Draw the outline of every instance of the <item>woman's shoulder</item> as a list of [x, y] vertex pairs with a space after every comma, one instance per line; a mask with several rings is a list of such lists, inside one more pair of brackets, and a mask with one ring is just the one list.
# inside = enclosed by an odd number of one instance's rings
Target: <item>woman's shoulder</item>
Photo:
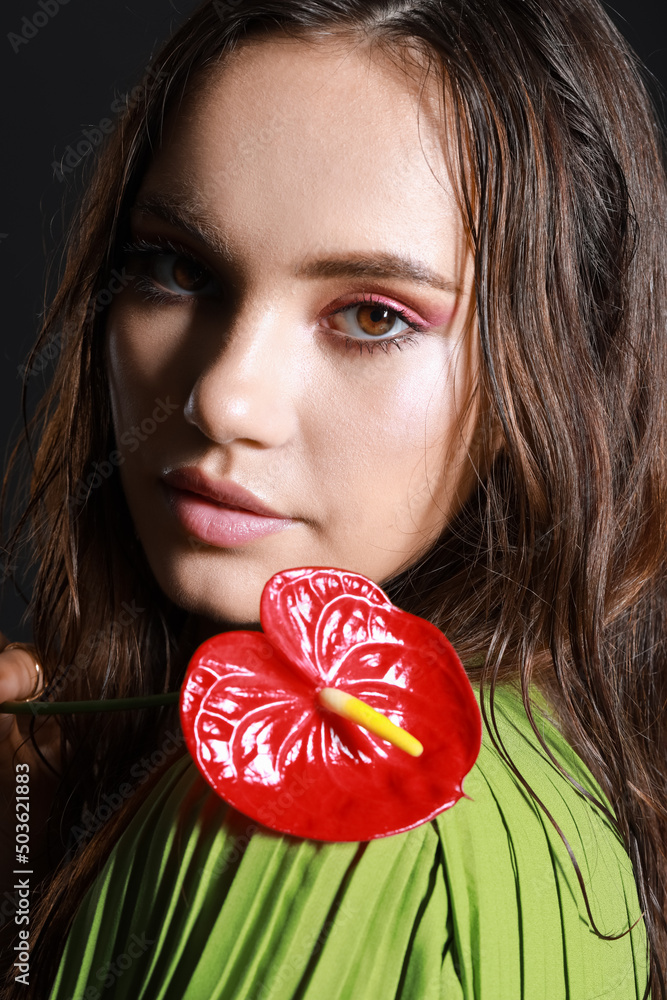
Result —
[[513, 996], [573, 996], [642, 997], [646, 982], [645, 937], [631, 862], [616, 827], [610, 805], [588, 768], [559, 731], [542, 695], [531, 695], [533, 722], [546, 747], [542, 746], [526, 712], [520, 692], [512, 684], [496, 687], [491, 708], [488, 693], [483, 697], [487, 722], [478, 760], [464, 782], [466, 797], [436, 818], [451, 904], [450, 912], [459, 960], [459, 975], [472, 986], [483, 969], [498, 969], [515, 984]]

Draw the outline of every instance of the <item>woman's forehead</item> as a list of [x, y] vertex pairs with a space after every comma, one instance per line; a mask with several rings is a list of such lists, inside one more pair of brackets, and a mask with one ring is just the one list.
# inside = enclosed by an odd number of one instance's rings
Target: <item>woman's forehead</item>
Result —
[[437, 94], [419, 101], [413, 81], [381, 52], [350, 43], [345, 51], [340, 45], [279, 40], [246, 46], [224, 66], [209, 74], [165, 124], [164, 141], [145, 177], [141, 192], [166, 195], [176, 191], [183, 200], [195, 199], [232, 242], [256, 244], [259, 233], [282, 255], [288, 244], [296, 253], [325, 244], [343, 249], [353, 244], [360, 251], [382, 248], [390, 253], [410, 247], [410, 256], [428, 260], [435, 270], [449, 269], [463, 239], [463, 226], [442, 150], [444, 125], [434, 112]]

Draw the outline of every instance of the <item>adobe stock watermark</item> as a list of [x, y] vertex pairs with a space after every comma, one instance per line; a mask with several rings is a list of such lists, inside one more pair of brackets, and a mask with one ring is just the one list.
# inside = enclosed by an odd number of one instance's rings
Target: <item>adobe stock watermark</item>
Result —
[[[146, 608], [140, 606], [133, 600], [121, 602], [119, 614], [110, 624], [103, 628], [98, 629], [88, 635], [81, 644], [73, 660], [53, 681], [48, 684], [47, 691], [48, 697], [52, 699], [58, 696], [63, 690], [77, 675], [87, 670], [93, 650], [100, 646], [108, 647], [111, 636], [121, 630], [133, 626], [141, 614], [145, 613]], [[37, 715], [39, 702], [29, 702], [31, 709], [35, 706], [33, 714]]]
[[58, 356], [62, 348], [65, 338], [62, 331], [56, 331], [45, 343], [35, 357], [17, 365], [17, 373], [18, 377], [25, 381], [45, 371], [49, 362], [55, 360]]
[[126, 801], [134, 795], [139, 787], [145, 783], [154, 772], [164, 764], [166, 760], [180, 749], [186, 743], [182, 733], [167, 731], [160, 746], [131, 765], [129, 775], [134, 781], [122, 782], [115, 791], [102, 794], [100, 802], [94, 812], [84, 809], [81, 815], [81, 825], [72, 826], [70, 834], [75, 844], [88, 840], [101, 829], [113, 814], [124, 805]]
[[[27, 382], [36, 375], [41, 374], [45, 371], [49, 363], [57, 358], [62, 350], [67, 338], [66, 331], [58, 330], [51, 335], [35, 356], [29, 356], [28, 360], [17, 365], [17, 374], [20, 379]], [[124, 266], [120, 271], [115, 268], [111, 271], [111, 276], [105, 287], [99, 290], [88, 302], [84, 322], [89, 322], [95, 315], [100, 313], [112, 302], [114, 297], [125, 289], [136, 276], [127, 274], [127, 270]]]
[[243, 0], [213, 0], [212, 5], [213, 9], [221, 20], [225, 20], [228, 15], [239, 7]]
[[280, 817], [285, 815], [299, 798], [312, 791], [317, 782], [314, 776], [306, 777], [296, 774], [289, 789], [285, 789], [277, 798], [275, 802], [265, 814], [263, 823], [250, 823], [241, 835], [231, 835], [229, 841], [225, 843], [222, 853], [211, 862], [198, 870], [198, 875], [208, 874], [218, 876], [223, 874], [238, 861], [248, 846], [253, 835], [261, 830], [280, 822]]
[[89, 301], [86, 312], [86, 322], [95, 314], [102, 312], [112, 301], [115, 296], [125, 289], [135, 276], [127, 274], [127, 270], [124, 266], [120, 271], [114, 268], [111, 273], [111, 278], [105, 287], [97, 292], [95, 296]]
[[[266, 467], [262, 470], [263, 482], [269, 486], [275, 483], [279, 485], [285, 481], [285, 469], [283, 460], [275, 457], [268, 461]], [[218, 551], [218, 547], [193, 535], [188, 534], [187, 539], [190, 549], [194, 552], [199, 552], [207, 550], [214, 552]], [[269, 496], [264, 498], [269, 505], [275, 502], [277, 506], [280, 498], [273, 496]]]
[[[83, 159], [102, 143], [106, 135], [111, 134], [117, 127], [118, 119], [105, 116], [94, 126], [82, 130], [81, 137], [75, 144], [69, 144], [59, 159], [54, 160], [51, 165], [56, 178], [61, 182], [76, 169]], [[110, 106], [110, 113], [115, 116], [135, 107], [143, 100], [156, 83], [164, 79], [167, 75], [165, 70], [156, 71], [150, 67], [139, 84], [113, 101]]]
[[323, 948], [333, 928], [358, 918], [358, 911], [343, 897], [331, 916], [326, 919], [318, 931], [314, 926], [300, 935], [298, 947], [291, 953], [288, 961], [284, 960], [273, 967], [270, 980], [260, 983], [245, 1000], [270, 1000], [278, 995], [285, 995], [294, 980], [301, 975], [304, 969]]
[[286, 110], [273, 115], [262, 128], [247, 131], [240, 142], [236, 145], [234, 157], [212, 175], [201, 194], [213, 201], [226, 190], [226, 186], [237, 177], [244, 175], [251, 166], [261, 157], [270, 155], [275, 139], [283, 133], [291, 124], [290, 116]]
[[19, 52], [21, 47], [26, 44], [38, 34], [39, 30], [46, 26], [59, 12], [61, 7], [67, 5], [71, 0], [37, 0], [38, 9], [30, 17], [26, 16], [22, 17], [20, 33], [11, 32], [6, 36], [15, 54]]
[[3, 550], [0, 554], [0, 583], [2, 583], [14, 575], [18, 568], [18, 561], [15, 555], [13, 559], [11, 559], [7, 550]]
[[123, 974], [131, 968], [138, 959], [142, 957], [155, 942], [155, 940], [147, 937], [146, 933], [138, 934], [132, 933], [126, 943], [125, 950], [114, 957], [112, 961], [106, 962], [95, 971], [94, 975], [99, 987], [89, 980], [83, 992], [77, 991], [75, 995], [69, 996], [66, 1000], [101, 1000], [103, 991], [113, 987]]
[[[156, 431], [159, 425], [163, 423], [175, 412], [180, 408], [180, 404], [172, 402], [168, 395], [165, 400], [155, 399], [155, 406], [151, 415], [143, 419], [139, 425], [131, 427], [120, 436], [119, 441], [132, 453]], [[79, 479], [75, 485], [75, 491], [68, 499], [67, 503], [70, 510], [85, 504], [91, 492], [96, 489], [113, 474], [115, 469], [124, 463], [126, 457], [118, 450], [113, 450], [103, 462], [93, 462], [92, 470], [88, 475], [85, 480]]]

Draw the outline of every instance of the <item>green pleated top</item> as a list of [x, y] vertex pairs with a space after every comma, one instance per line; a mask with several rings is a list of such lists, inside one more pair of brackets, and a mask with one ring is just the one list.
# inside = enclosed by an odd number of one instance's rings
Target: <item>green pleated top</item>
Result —
[[[647, 982], [646, 938], [629, 857], [609, 821], [557, 769], [540, 746], [530, 726], [520, 696], [509, 686], [496, 691], [495, 708], [499, 732], [510, 757], [564, 833], [582, 874], [594, 920], [602, 934], [617, 935], [636, 927], [616, 940], [603, 940], [592, 928], [570, 856], [554, 826], [517, 779], [484, 732], [479, 759], [465, 781], [466, 798], [431, 821], [408, 832], [363, 843], [325, 843], [278, 834], [231, 810], [207, 785], [188, 756], [178, 759], [161, 779], [123, 833], [78, 911], [48, 1000], [336, 1000], [640, 1000]], [[543, 704], [537, 722], [553, 754], [582, 787], [604, 800], [589, 771], [550, 722]]]

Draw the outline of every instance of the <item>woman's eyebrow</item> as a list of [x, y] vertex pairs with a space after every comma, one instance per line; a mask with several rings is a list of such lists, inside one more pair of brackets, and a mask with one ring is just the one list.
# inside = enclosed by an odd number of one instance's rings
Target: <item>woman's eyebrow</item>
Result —
[[[457, 293], [460, 287], [457, 282], [443, 277], [423, 262], [410, 259], [401, 255], [387, 252], [367, 253], [363, 251], [317, 258], [309, 260], [295, 268], [293, 273], [296, 277], [317, 278], [337, 277], [385, 279], [390, 278], [406, 280], [450, 293]], [[133, 207], [133, 212], [152, 215], [186, 232], [216, 255], [231, 263], [230, 247], [219, 229], [204, 213], [186, 202], [157, 194], [147, 194], [137, 199]]]
[[174, 227], [183, 230], [205, 246], [215, 254], [229, 260], [231, 256], [229, 247], [220, 231], [195, 204], [183, 199], [177, 199], [156, 193], [152, 195], [148, 193], [137, 198], [131, 209], [132, 214], [139, 213], [154, 216]]
[[415, 261], [393, 253], [381, 252], [370, 254], [360, 252], [344, 255], [315, 259], [304, 264], [295, 271], [296, 276], [311, 277], [361, 277], [381, 279], [390, 278], [398, 278], [452, 293], [457, 293], [459, 287], [455, 281], [445, 279], [422, 262]]

